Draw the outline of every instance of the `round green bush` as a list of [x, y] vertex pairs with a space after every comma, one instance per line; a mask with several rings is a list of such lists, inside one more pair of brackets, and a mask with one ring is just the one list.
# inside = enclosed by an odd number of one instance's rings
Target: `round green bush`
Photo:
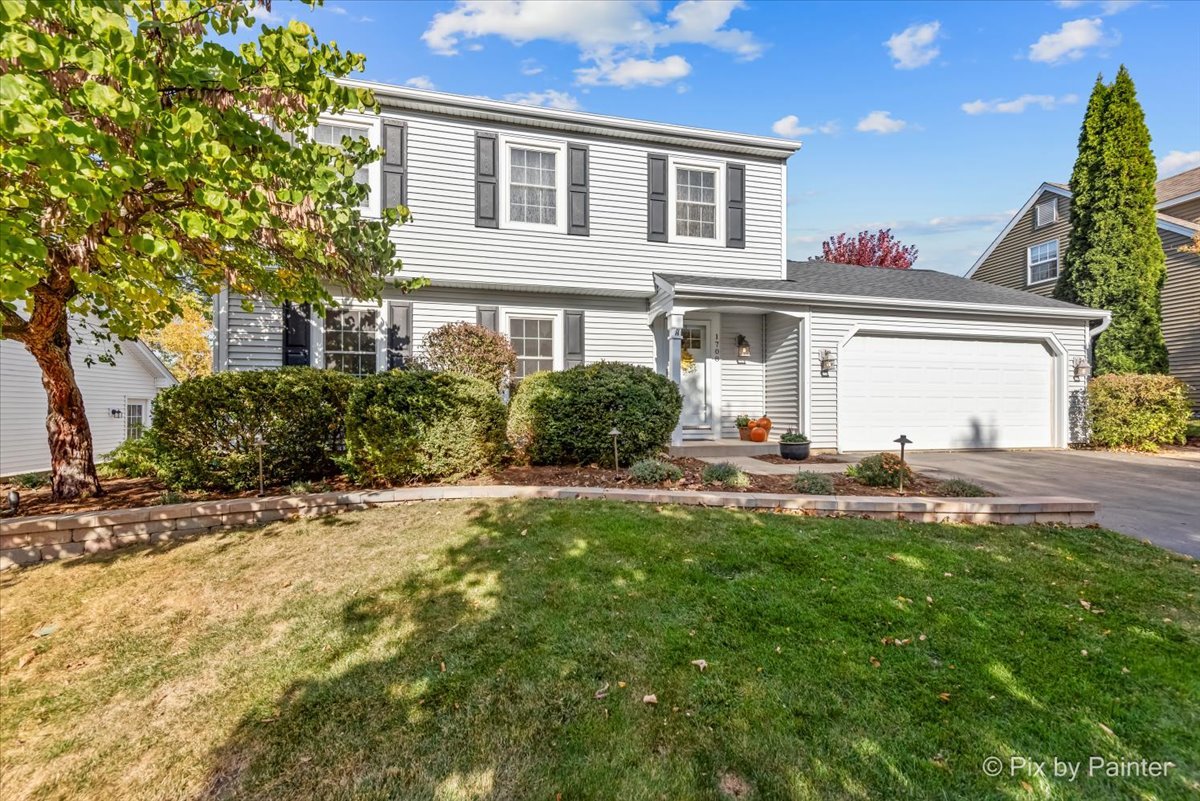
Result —
[[1187, 384], [1169, 375], [1112, 374], [1096, 377], [1088, 384], [1088, 403], [1090, 418], [1090, 440], [1093, 445], [1112, 448], [1127, 448], [1153, 451], [1165, 444], [1184, 444], [1191, 411]]
[[536, 373], [521, 380], [509, 406], [508, 436], [518, 459], [535, 464], [612, 464], [613, 454], [611, 429], [615, 427], [621, 432], [617, 442], [622, 465], [653, 456], [667, 446], [679, 419], [682, 403], [678, 389], [670, 380], [647, 368], [616, 362], [600, 362], [559, 372]]
[[982, 487], [970, 481], [959, 478], [951, 478], [939, 483], [936, 488], [936, 495], [947, 497], [987, 497], [992, 494]]
[[366, 479], [383, 484], [435, 480], [454, 480], [476, 475], [498, 464], [505, 451], [505, 408], [495, 388], [483, 380], [458, 374], [416, 370], [389, 372], [361, 379], [351, 395], [346, 416], [347, 461], [353, 470]]
[[822, 495], [834, 495], [834, 484], [831, 477], [826, 474], [801, 470], [793, 477], [792, 487], [795, 492], [803, 494]]
[[674, 464], [656, 459], [644, 459], [633, 464], [629, 469], [630, 477], [639, 483], [652, 484], [657, 484], [667, 481], [679, 481], [683, 476], [683, 470]]
[[719, 484], [726, 487], [737, 488], [749, 487], [751, 483], [749, 476], [734, 464], [727, 462], [721, 462], [706, 466], [703, 470], [701, 476], [702, 481], [707, 484]]
[[331, 476], [340, 472], [339, 458], [344, 449], [344, 415], [350, 391], [358, 379], [338, 372], [302, 367], [252, 371], [231, 371], [192, 379], [161, 391], [153, 403], [153, 425], [144, 438], [162, 479], [172, 488], [236, 490], [257, 487], [259, 479], [256, 436], [262, 436], [263, 473], [267, 484], [276, 485]]
[[893, 453], [885, 452], [865, 457], [857, 464], [847, 468], [846, 474], [851, 477], [868, 486], [888, 487], [899, 488], [901, 477], [906, 482], [912, 482], [913, 474], [907, 463], [901, 461], [900, 457]]

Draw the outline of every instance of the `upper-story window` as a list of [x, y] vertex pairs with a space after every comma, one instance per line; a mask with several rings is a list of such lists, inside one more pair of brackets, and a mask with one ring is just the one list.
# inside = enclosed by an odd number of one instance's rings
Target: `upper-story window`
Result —
[[1058, 220], [1058, 204], [1056, 198], [1036, 204], [1035, 209], [1035, 227], [1040, 227], [1052, 224]]
[[670, 206], [672, 217], [669, 229], [671, 239], [677, 241], [688, 241], [707, 244], [724, 244], [723, 216], [720, 212], [723, 201], [723, 166], [714, 163], [673, 161], [669, 172], [671, 199]]
[[[344, 137], [353, 140], [365, 140], [374, 146], [378, 146], [378, 136], [372, 123], [337, 119], [339, 120], [322, 120], [313, 131], [313, 139], [320, 144], [338, 147], [342, 146]], [[354, 176], [355, 182], [368, 187], [368, 193], [360, 200], [359, 209], [365, 214], [378, 214], [375, 204], [380, 194], [376, 191], [379, 180], [377, 163], [362, 166], [357, 169]]]
[[1058, 277], [1059, 265], [1058, 240], [1051, 240], [1046, 242], [1029, 247], [1027, 253], [1027, 283], [1031, 285], [1054, 280]]
[[500, 190], [504, 201], [504, 227], [557, 231], [565, 231], [565, 144], [509, 139], [503, 145], [503, 175], [506, 185]]

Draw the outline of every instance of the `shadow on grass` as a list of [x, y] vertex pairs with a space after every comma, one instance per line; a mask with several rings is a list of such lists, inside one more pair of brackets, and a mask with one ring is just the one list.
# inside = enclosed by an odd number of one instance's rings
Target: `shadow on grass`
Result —
[[[477, 505], [467, 541], [410, 568], [400, 581], [373, 586], [343, 604], [330, 641], [305, 643], [308, 671], [274, 702], [250, 712], [216, 754], [202, 799], [253, 798], [604, 798], [1009, 797], [1024, 793], [1021, 783], [1066, 798], [1183, 795], [1195, 778], [1197, 700], [1186, 660], [1197, 655], [1195, 634], [1172, 642], [1101, 644], [1103, 627], [1128, 623], [1117, 609], [1102, 624], [1078, 613], [1072, 594], [1081, 580], [1095, 593], [1122, 591], [1129, 606], [1154, 605], [1154, 588], [1129, 584], [1136, 551], [1131, 544], [1115, 568], [1097, 569], [1084, 538], [1057, 532], [1044, 552], [1013, 558], [1024, 547], [997, 530], [815, 520], [667, 507], [507, 502]], [[1190, 773], [1161, 779], [1094, 779], [1072, 785], [1031, 774], [987, 778], [979, 768], [987, 755], [1085, 760], [1093, 753], [1123, 758], [1191, 759]], [[1143, 659], [1154, 648], [1163, 676], [1122, 677], [1120, 663]], [[1082, 644], [1097, 655], [1091, 662], [1078, 659]], [[1132, 692], [1136, 709], [1121, 701]]]

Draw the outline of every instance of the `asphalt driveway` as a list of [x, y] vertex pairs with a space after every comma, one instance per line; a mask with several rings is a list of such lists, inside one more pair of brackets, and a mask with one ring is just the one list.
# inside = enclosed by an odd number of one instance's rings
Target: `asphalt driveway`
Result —
[[1101, 502], [1099, 521], [1104, 527], [1150, 541], [1162, 547], [1200, 558], [1200, 454], [1144, 455], [1086, 451], [991, 451], [987, 452], [917, 452], [908, 458], [914, 469], [924, 473], [944, 477], [963, 477], [998, 493], [1072, 496]]

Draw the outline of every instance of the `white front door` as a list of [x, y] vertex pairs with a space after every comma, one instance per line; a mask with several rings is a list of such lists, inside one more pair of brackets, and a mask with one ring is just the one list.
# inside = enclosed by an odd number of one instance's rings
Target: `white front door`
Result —
[[711, 426], [710, 418], [708, 360], [709, 355], [708, 338], [708, 324], [688, 323], [682, 327], [681, 358], [681, 389], [683, 400], [682, 421], [684, 428], [696, 429], [707, 428]]

